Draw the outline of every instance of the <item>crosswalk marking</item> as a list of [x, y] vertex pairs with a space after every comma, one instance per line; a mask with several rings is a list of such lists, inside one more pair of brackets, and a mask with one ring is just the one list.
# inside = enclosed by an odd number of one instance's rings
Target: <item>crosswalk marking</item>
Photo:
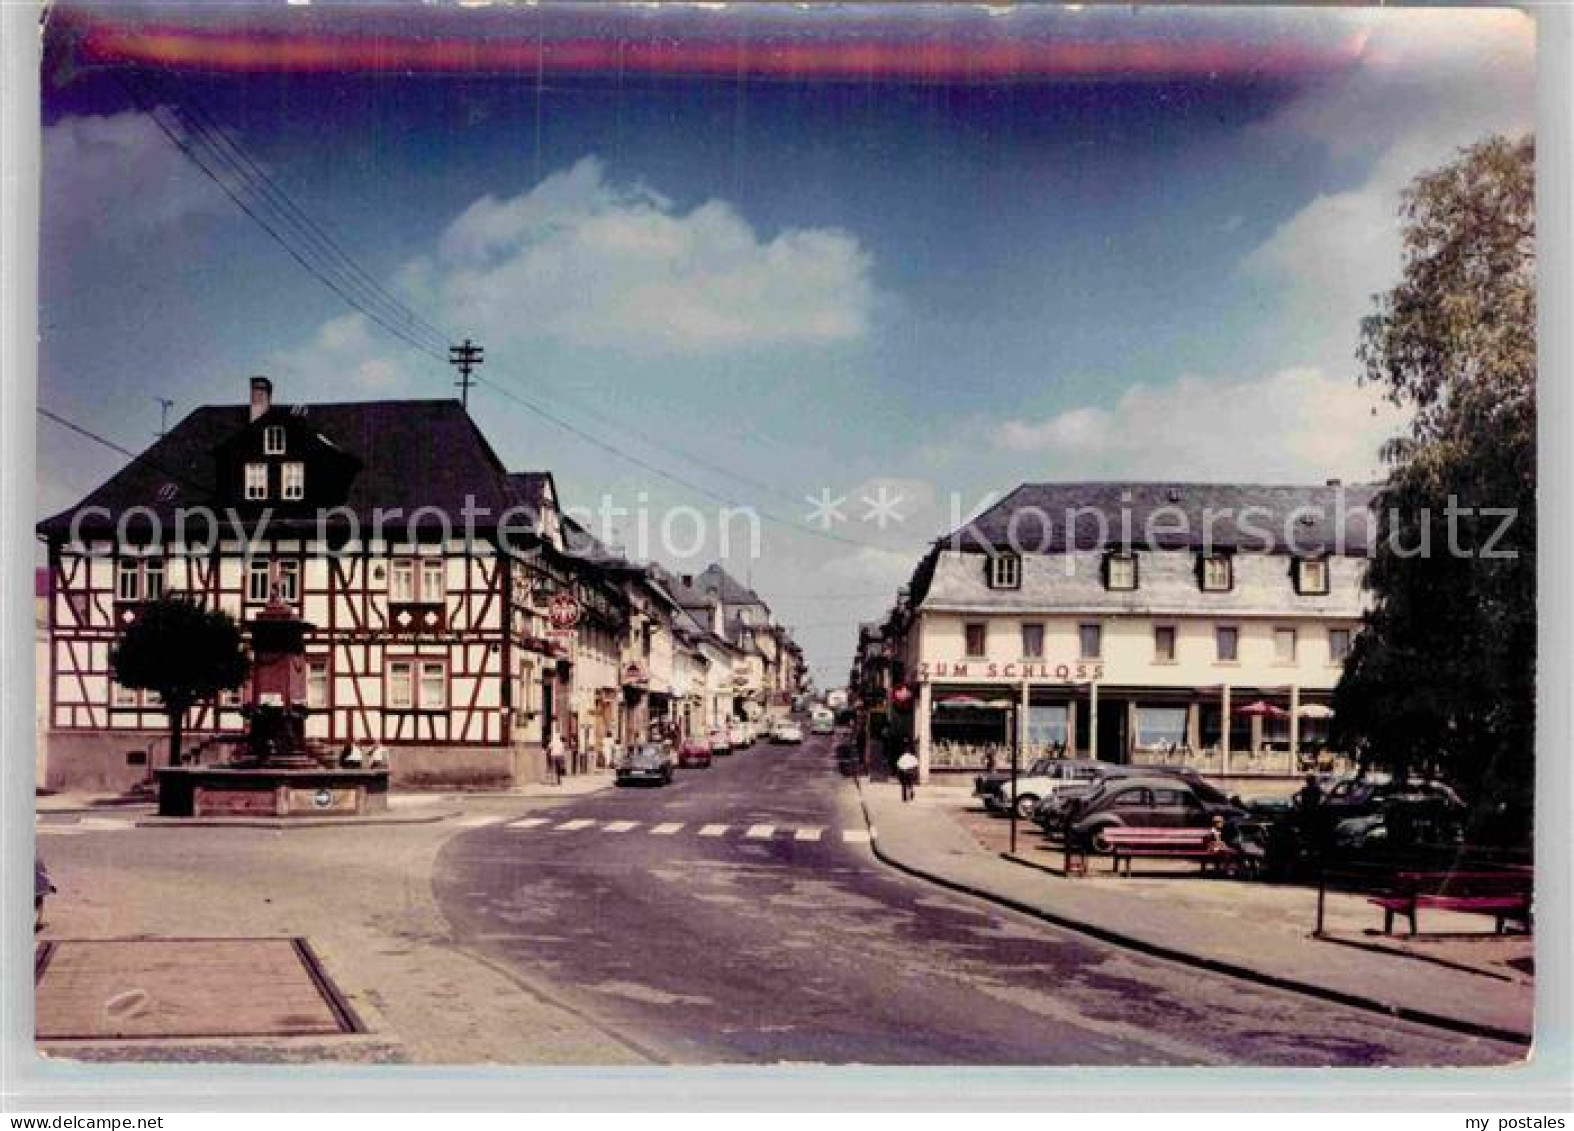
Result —
[[823, 832], [823, 828], [813, 827], [805, 827], [796, 830], [794, 839], [800, 841], [820, 841]]
[[724, 824], [707, 824], [699, 830], [699, 836], [706, 837], [718, 837], [724, 835], [728, 829], [728, 826]]
[[775, 826], [767, 824], [757, 824], [752, 826], [746, 831], [745, 836], [751, 839], [770, 839], [773, 835], [775, 831]]
[[872, 827], [870, 830], [850, 829], [843, 830], [842, 834], [844, 841], [851, 843], [869, 843], [873, 837]]
[[[838, 836], [844, 844], [869, 844], [877, 837], [874, 828], [829, 829], [824, 826], [798, 826], [757, 823], [745, 826], [724, 823], [692, 824], [680, 821], [650, 823], [629, 819], [606, 820], [560, 815], [553, 817], [534, 816], [517, 819], [506, 823], [509, 829], [574, 832], [595, 828], [606, 834], [626, 834], [639, 830], [654, 836], [673, 836], [684, 831], [702, 838], [720, 838], [733, 835], [745, 840], [766, 841], [784, 837], [803, 843], [821, 843]], [[77, 823], [67, 825], [39, 826], [39, 831], [70, 835], [91, 830]], [[460, 818], [458, 823], [468, 827], [500, 822], [504, 818], [483, 816]]]
[[638, 821], [619, 820], [609, 822], [604, 825], [602, 831], [610, 833], [621, 833], [630, 831], [639, 825]]
[[58, 835], [73, 836], [91, 832], [122, 831], [133, 827], [134, 822], [128, 820], [112, 818], [84, 817], [77, 820], [64, 823], [35, 823], [35, 832], [40, 835]]
[[510, 822], [508, 827], [512, 828], [527, 829], [550, 823], [551, 818], [541, 817], [528, 817]]
[[666, 822], [653, 826], [649, 831], [654, 835], [671, 835], [676, 833], [684, 827], [684, 823], [680, 822]]
[[592, 819], [579, 818], [569, 820], [555, 826], [555, 831], [578, 831], [595, 825], [596, 821]]

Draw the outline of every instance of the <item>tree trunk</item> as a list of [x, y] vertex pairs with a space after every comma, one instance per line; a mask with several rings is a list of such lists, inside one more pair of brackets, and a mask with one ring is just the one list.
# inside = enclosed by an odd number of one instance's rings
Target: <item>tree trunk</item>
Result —
[[183, 725], [185, 708], [181, 706], [170, 705], [168, 712], [170, 732], [169, 765], [174, 768], [181, 765], [182, 753], [181, 749]]

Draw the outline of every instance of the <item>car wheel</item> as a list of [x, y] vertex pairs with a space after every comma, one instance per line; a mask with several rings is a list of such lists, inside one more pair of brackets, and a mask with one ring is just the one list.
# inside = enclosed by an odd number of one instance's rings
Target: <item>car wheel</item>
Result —
[[1035, 810], [1039, 800], [1036, 796], [1028, 794], [1018, 796], [1015, 803], [1016, 814], [1019, 819], [1030, 820]]
[[1111, 826], [1102, 826], [1092, 832], [1090, 839], [1091, 846], [1096, 851], [1102, 853], [1109, 853], [1113, 846], [1105, 834]]

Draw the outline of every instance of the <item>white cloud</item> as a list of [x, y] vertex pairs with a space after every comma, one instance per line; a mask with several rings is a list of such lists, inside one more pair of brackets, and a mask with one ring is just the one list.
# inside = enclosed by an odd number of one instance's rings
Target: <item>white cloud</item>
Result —
[[1263, 137], [1278, 145], [1318, 144], [1340, 159], [1365, 162], [1366, 173], [1357, 184], [1316, 196], [1242, 260], [1242, 270], [1251, 278], [1281, 290], [1296, 320], [1312, 341], [1308, 355], [1323, 364], [1348, 364], [1358, 336], [1360, 319], [1371, 311], [1371, 296], [1392, 287], [1402, 263], [1398, 212], [1402, 190], [1419, 174], [1446, 162], [1461, 148], [1495, 132], [1520, 133], [1534, 124], [1534, 21], [1519, 11], [1399, 10], [1346, 15], [1366, 36], [1358, 66], [1293, 102], [1259, 128]]
[[416, 375], [409, 368], [409, 353], [356, 311], [325, 322], [307, 343], [295, 349], [278, 351], [265, 361], [264, 370], [286, 379], [288, 388], [337, 390], [349, 400], [367, 396], [434, 395], [429, 386], [417, 390]]
[[686, 355], [740, 348], [828, 345], [858, 340], [867, 329], [874, 298], [869, 257], [852, 235], [836, 229], [787, 229], [766, 240], [729, 203], [713, 200], [681, 213], [669, 200], [642, 186], [622, 187], [609, 182], [593, 156], [549, 177], [528, 192], [503, 201], [489, 195], [470, 205], [443, 233], [435, 256], [408, 264], [401, 277], [426, 289], [453, 321], [498, 344], [543, 338], [574, 346]]
[[42, 203], [47, 217], [46, 230], [80, 241], [126, 243], [197, 214], [217, 214], [228, 206], [222, 192], [182, 155], [151, 117], [136, 111], [104, 116], [86, 115], [65, 117], [41, 131], [42, 166], [47, 192]]
[[1333, 476], [1354, 480], [1373, 478], [1380, 473], [1379, 446], [1400, 429], [1403, 417], [1372, 390], [1314, 369], [1287, 369], [1260, 380], [1207, 379], [1188, 375], [1166, 386], [1136, 385], [1125, 391], [1111, 408], [1082, 406], [1043, 421], [1008, 420], [997, 428], [997, 439], [1007, 450], [1045, 454], [1042, 476], [1104, 476], [1135, 479], [1188, 479], [1249, 482], [1318, 482]]

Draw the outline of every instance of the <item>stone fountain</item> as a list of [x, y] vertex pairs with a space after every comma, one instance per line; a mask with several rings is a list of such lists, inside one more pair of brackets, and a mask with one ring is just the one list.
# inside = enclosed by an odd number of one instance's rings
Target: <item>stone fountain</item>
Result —
[[314, 755], [304, 733], [310, 710], [306, 705], [305, 635], [313, 628], [275, 593], [266, 608], [250, 622], [253, 658], [248, 702], [242, 710], [247, 720], [247, 731], [236, 758], [211, 766], [183, 766], [155, 769], [161, 817], [242, 817], [291, 818], [359, 816], [386, 810], [389, 774], [386, 767], [342, 768], [330, 757]]

